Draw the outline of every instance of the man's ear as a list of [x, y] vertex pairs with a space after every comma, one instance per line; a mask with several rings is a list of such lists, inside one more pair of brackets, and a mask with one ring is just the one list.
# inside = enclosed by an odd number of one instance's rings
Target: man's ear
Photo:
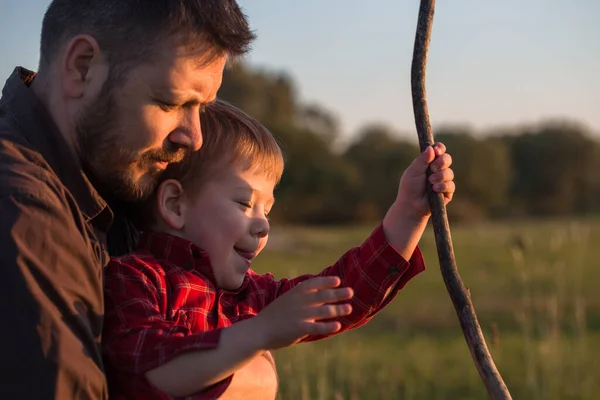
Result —
[[61, 73], [64, 92], [70, 98], [81, 98], [89, 91], [99, 92], [108, 77], [108, 65], [96, 39], [89, 35], [82, 34], [74, 37], [69, 41], [65, 50], [61, 66]]
[[178, 181], [173, 179], [169, 179], [162, 182], [157, 189], [157, 201], [156, 205], [158, 214], [160, 218], [169, 228], [177, 231], [182, 230], [185, 224], [185, 209], [187, 205], [182, 184]]

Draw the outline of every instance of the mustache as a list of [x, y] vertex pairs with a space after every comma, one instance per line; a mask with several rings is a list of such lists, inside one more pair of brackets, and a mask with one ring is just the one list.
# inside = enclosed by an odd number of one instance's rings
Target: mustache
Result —
[[183, 148], [181, 148], [174, 150], [168, 150], [164, 149], [158, 150], [154, 150], [147, 152], [140, 157], [140, 161], [144, 163], [165, 162], [170, 164], [175, 163], [180, 163], [186, 156], [189, 151]]

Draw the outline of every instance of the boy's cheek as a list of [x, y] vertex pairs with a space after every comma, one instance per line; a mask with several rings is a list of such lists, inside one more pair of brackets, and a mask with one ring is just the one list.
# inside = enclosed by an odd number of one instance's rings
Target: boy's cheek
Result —
[[265, 238], [260, 239], [258, 250], [256, 255], [260, 254], [265, 247], [268, 241], [268, 236], [263, 237]]

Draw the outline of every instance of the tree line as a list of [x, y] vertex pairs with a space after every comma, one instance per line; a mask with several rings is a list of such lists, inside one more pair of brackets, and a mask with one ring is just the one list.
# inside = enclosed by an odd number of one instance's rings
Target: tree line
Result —
[[[277, 204], [272, 213], [272, 218], [279, 222], [299, 224], [320, 224], [370, 222], [381, 218], [395, 198], [400, 175], [419, 152], [416, 134], [412, 140], [381, 124], [369, 124], [360, 129], [351, 142], [340, 146], [338, 119], [321, 105], [301, 103], [297, 97], [293, 80], [284, 73], [262, 70], [240, 63], [226, 70], [219, 96], [244, 110], [264, 124], [278, 139], [284, 152], [286, 166], [283, 178], [276, 192]], [[567, 120], [550, 120], [534, 125], [497, 129], [493, 132], [476, 132], [464, 126], [448, 126], [433, 130], [435, 139], [444, 142], [453, 156], [457, 195], [448, 211], [450, 220], [461, 221], [508, 217], [536, 217], [595, 213], [600, 211], [600, 143], [597, 136], [583, 125]]]

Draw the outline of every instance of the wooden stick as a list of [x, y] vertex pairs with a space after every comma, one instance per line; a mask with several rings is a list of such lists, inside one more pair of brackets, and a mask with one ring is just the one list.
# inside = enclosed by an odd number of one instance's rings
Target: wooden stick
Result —
[[[432, 221], [440, 266], [442, 275], [460, 322], [462, 330], [473, 359], [491, 399], [512, 399], [510, 394], [497, 369], [489, 352], [472, 303], [468, 289], [464, 286], [457, 269], [443, 195], [435, 193], [428, 184], [430, 206], [432, 211]], [[427, 106], [425, 84], [425, 73], [435, 5], [435, 0], [421, 0], [413, 54], [411, 77], [412, 97], [415, 120], [421, 151], [434, 143]]]

